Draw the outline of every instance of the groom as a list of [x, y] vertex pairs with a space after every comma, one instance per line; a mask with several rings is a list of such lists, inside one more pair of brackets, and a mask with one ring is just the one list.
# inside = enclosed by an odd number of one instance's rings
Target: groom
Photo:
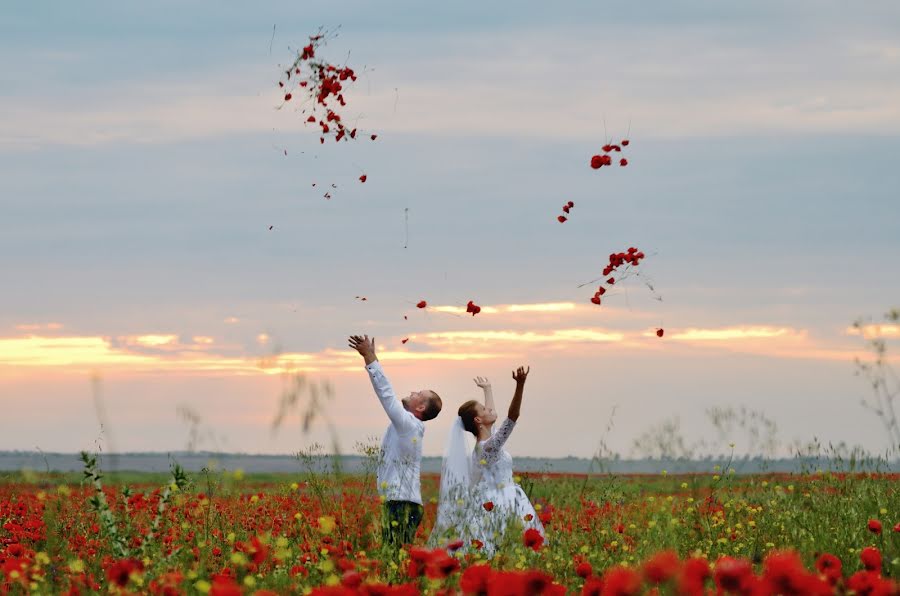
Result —
[[420, 475], [424, 422], [435, 418], [441, 411], [442, 401], [434, 391], [426, 390], [411, 393], [408, 397], [398, 400], [375, 354], [374, 338], [356, 335], [349, 337], [349, 345], [363, 356], [374, 390], [391, 422], [384, 435], [377, 472], [378, 491], [383, 500], [382, 533], [382, 542], [396, 549], [412, 542], [423, 515], [423, 508], [420, 487]]

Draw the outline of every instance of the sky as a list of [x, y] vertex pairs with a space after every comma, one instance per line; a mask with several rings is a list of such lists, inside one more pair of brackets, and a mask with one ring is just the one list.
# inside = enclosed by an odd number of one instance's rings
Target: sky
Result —
[[[443, 396], [444, 412], [427, 426], [424, 453], [438, 456], [458, 405], [479, 395], [473, 376], [488, 376], [503, 413], [513, 392], [512, 369], [531, 365], [521, 419], [508, 446], [513, 456], [591, 456], [602, 443], [627, 457], [639, 435], [675, 418], [688, 441], [749, 449], [747, 432], [716, 433], [706, 413], [712, 408], [748, 408], [775, 420], [783, 447], [814, 439], [884, 450], [888, 439], [876, 416], [859, 404], [870, 391], [853, 366], [875, 332], [887, 338], [895, 364], [900, 327], [852, 329], [858, 317], [878, 317], [898, 304], [900, 102], [900, 6], [893, 2], [765, 1], [742, 4], [698, 1], [477, 4], [330, 2], [63, 3], [3, 5], [0, 14], [0, 449], [167, 451], [186, 448], [190, 430], [183, 411], [197, 415], [201, 448], [254, 453], [292, 453], [336, 436], [342, 452], [379, 439], [387, 423], [358, 356], [347, 348], [348, 334], [373, 334], [383, 364], [399, 395], [428, 387]], [[378, 139], [321, 144], [296, 102], [284, 103], [277, 83], [284, 66], [320, 27], [337, 33], [319, 53], [361, 74], [346, 91], [345, 119]], [[634, 246], [645, 252], [639, 276], [621, 280], [597, 307], [589, 302], [608, 255]], [[295, 379], [334, 389], [306, 433], [301, 414], [312, 398], [305, 388], [280, 426], [272, 423]], [[590, 156], [626, 137], [628, 167], [590, 169]], [[555, 220], [566, 201], [576, 203], [564, 225]], [[475, 317], [464, 314], [468, 299], [484, 307]]]

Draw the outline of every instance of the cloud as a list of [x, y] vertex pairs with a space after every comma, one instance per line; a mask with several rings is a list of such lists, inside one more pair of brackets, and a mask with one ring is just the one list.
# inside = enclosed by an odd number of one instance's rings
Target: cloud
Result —
[[19, 324], [15, 326], [16, 329], [22, 331], [51, 331], [63, 329], [63, 325], [59, 323], [36, 323], [34, 324]]
[[[732, 327], [713, 329], [706, 329], [690, 328], [669, 334], [669, 339], [676, 341], [721, 341], [753, 339], [785, 338], [783, 337], [798, 338], [805, 337], [805, 332], [786, 327], [748, 326], [750, 327]], [[655, 329], [652, 333], [648, 331], [647, 335], [655, 335]]]
[[879, 337], [884, 338], [900, 338], [900, 325], [884, 324], [868, 324], [870, 325], [851, 326], [846, 329], [845, 334], [853, 336], [862, 336], [867, 339], [871, 339]]

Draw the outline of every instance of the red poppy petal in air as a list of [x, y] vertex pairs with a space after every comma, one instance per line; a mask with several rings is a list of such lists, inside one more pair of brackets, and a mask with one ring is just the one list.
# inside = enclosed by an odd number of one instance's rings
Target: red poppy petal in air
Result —
[[569, 208], [573, 208], [574, 206], [574, 202], [572, 201], [568, 201], [567, 205]]
[[564, 216], [561, 215], [557, 217], [557, 219], [560, 223], [564, 223], [568, 219]]
[[565, 213], [569, 213], [570, 212], [570, 208], [568, 205], [564, 205], [562, 208], [562, 209]]
[[623, 167], [628, 165], [628, 160], [624, 158], [620, 159], [620, 166], [622, 166]]
[[624, 146], [628, 146], [630, 143], [631, 142], [627, 139], [623, 139], [621, 142], [621, 145]]
[[364, 174], [360, 176], [359, 179], [361, 183], [365, 183], [367, 179], [367, 175]]
[[661, 338], [664, 334], [664, 329], [662, 328], [658, 328], [656, 332], [656, 335]]
[[610, 285], [614, 285], [615, 283], [615, 278], [613, 277], [611, 277], [606, 280], [606, 282]]
[[598, 155], [593, 155], [590, 161], [590, 167], [594, 169], [599, 169], [603, 164], [602, 156]]
[[424, 300], [422, 300], [416, 304], [417, 308], [423, 309], [424, 308], [427, 306], [427, 302]]
[[598, 296], [596, 295], [591, 298], [591, 302], [597, 305], [601, 305], [601, 298]]
[[376, 134], [372, 134], [370, 137], [372, 141], [376, 140], [376, 139], [378, 135]]
[[402, 344], [406, 344], [409, 340], [409, 338], [406, 338], [402, 339]]
[[284, 100], [287, 101], [291, 100], [292, 96], [292, 94], [290, 93], [288, 93], [284, 96]]

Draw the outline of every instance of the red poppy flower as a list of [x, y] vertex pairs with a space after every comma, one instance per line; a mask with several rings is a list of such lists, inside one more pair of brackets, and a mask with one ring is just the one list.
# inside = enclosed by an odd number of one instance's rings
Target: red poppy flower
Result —
[[561, 215], [557, 217], [557, 220], [561, 223], [563, 223], [568, 220], [567, 219], [565, 216]]
[[594, 169], [599, 169], [603, 164], [602, 155], [595, 155], [591, 157], [590, 163], [590, 167]]
[[569, 201], [568, 200], [567, 205], [569, 208], [573, 208], [575, 204], [574, 203], [573, 201]]
[[842, 578], [842, 564], [840, 559], [833, 555], [828, 553], [823, 553], [817, 560], [815, 565], [820, 574], [825, 577], [828, 582], [833, 585]]
[[481, 564], [468, 567], [463, 573], [460, 579], [460, 588], [464, 594], [484, 594], [488, 592], [488, 584], [493, 572], [489, 565]]
[[597, 295], [596, 294], [589, 300], [593, 303], [597, 305], [601, 305], [601, 298]]
[[578, 576], [585, 579], [589, 577], [593, 574], [593, 570], [591, 564], [588, 562], [584, 561], [576, 565], [575, 571]]
[[291, 100], [292, 96], [292, 94], [290, 93], [288, 93], [284, 96], [284, 100], [287, 101]]
[[622, 166], [623, 167], [628, 165], [628, 160], [625, 158], [621, 158], [620, 161], [620, 166]]
[[364, 174], [360, 176], [359, 179], [361, 183], [365, 183], [367, 179], [367, 175]]
[[489, 501], [484, 503], [482, 505], [485, 510], [489, 512], [493, 510], [494, 506], [493, 501]]
[[882, 534], [882, 524], [879, 520], [875, 519], [870, 519], [868, 522], [867, 527], [869, 531], [875, 534]]
[[481, 307], [474, 304], [472, 300], [468, 301], [466, 312], [470, 313], [474, 316], [481, 312]]
[[880, 572], [882, 568], [882, 556], [880, 552], [877, 548], [869, 546], [863, 549], [860, 554], [860, 559], [864, 566], [867, 570]]
[[416, 305], [417, 308], [423, 309], [427, 306], [427, 302], [424, 300], [420, 300]]
[[610, 285], [614, 285], [615, 283], [615, 278], [613, 277], [611, 277], [606, 280], [606, 283]]
[[628, 146], [630, 143], [631, 142], [627, 139], [625, 139], [621, 141], [621, 145], [624, 146]]
[[570, 212], [570, 208], [568, 205], [564, 205], [562, 208], [562, 209], [565, 213], [569, 213]]
[[900, 533], [900, 522], [898, 522], [893, 528], [893, 532], [898, 533]]
[[523, 535], [523, 541], [525, 546], [534, 550], [535, 551], [539, 551], [544, 543], [544, 538], [540, 532], [534, 528], [528, 528]]
[[643, 573], [648, 582], [655, 584], [665, 583], [671, 579], [678, 573], [681, 563], [677, 554], [669, 549], [658, 553], [645, 562], [643, 569]]
[[614, 594], [618, 596], [635, 596], [640, 593], [642, 584], [640, 576], [634, 570], [620, 566], [616, 566], [607, 570], [603, 577], [604, 585], [602, 594]]
[[664, 334], [664, 329], [662, 328], [658, 328], [656, 331], [656, 335], [661, 338]]

